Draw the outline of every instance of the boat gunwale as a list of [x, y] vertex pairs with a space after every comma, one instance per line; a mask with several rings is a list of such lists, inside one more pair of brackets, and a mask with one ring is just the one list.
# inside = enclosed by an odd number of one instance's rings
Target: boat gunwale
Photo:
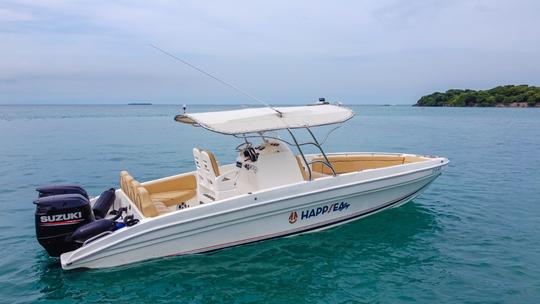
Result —
[[[222, 222], [202, 228], [194, 228], [182, 233], [181, 235], [176, 234], [174, 237], [164, 240], [161, 238], [157, 241], [149, 243], [148, 244], [137, 248], [143, 248], [184, 237], [188, 237], [197, 233], [210, 231], [231, 225], [246, 222], [253, 219], [257, 219], [297, 209], [303, 209], [313, 205], [321, 204], [320, 203], [325, 200], [319, 200], [315, 202], [312, 201], [308, 203], [290, 208], [281, 209], [277, 211], [273, 211], [265, 213], [264, 216], [258, 215], [250, 217], [248, 219], [241, 221], [230, 220], [226, 222]], [[423, 189], [429, 185], [440, 173], [435, 174], [437, 175], [430, 175], [401, 183], [380, 188], [374, 189], [359, 193], [363, 195], [382, 191], [406, 185], [430, 178], [432, 180], [420, 189]], [[142, 231], [136, 234], [125, 237], [122, 241], [129, 240], [149, 232], [153, 232], [179, 225], [192, 222], [191, 218], [189, 221], [171, 223]], [[120, 240], [116, 241], [98, 251], [92, 251], [83, 256], [76, 258], [78, 260], [90, 257], [117, 244]], [[125, 250], [113, 253], [87, 261], [88, 262], [129, 251], [130, 250]], [[134, 246], [143, 243], [147, 243], [147, 241], [141, 241], [139, 242], [115, 248], [115, 250], [120, 250], [129, 246]], [[200, 218], [202, 220], [208, 217], [218, 216], [232, 212], [233, 211], [224, 211], [226, 212], [216, 213]], [[357, 196], [357, 194], [339, 196], [335, 199], [343, 199]], [[234, 211], [240, 211], [247, 208], [238, 208]], [[162, 257], [174, 255], [179, 255], [177, 254], [163, 255]], [[70, 266], [74, 261], [65, 264]], [[98, 241], [109, 237], [110, 235], [96, 241]], [[139, 261], [149, 260], [154, 258], [149, 258]]]
[[[199, 205], [184, 209], [182, 209], [152, 217], [146, 217], [138, 208], [129, 197], [121, 188], [116, 191], [121, 191], [132, 209], [135, 209], [140, 216], [142, 221], [152, 220], [161, 218], [182, 212], [185, 212], [196, 208], [200, 208], [218, 203], [226, 202], [243, 197], [281, 189], [296, 185], [302, 185], [308, 183], [317, 182], [331, 178], [346, 176], [345, 177], [364, 172], [371, 172], [384, 169], [393, 168], [400, 166], [407, 166], [440, 159], [444, 166], [448, 165], [451, 162], [446, 158], [438, 156], [429, 156], [406, 153], [388, 152], [331, 152], [326, 154], [330, 156], [341, 155], [347, 156], [352, 155], [369, 155], [374, 156], [378, 155], [385, 156], [410, 156], [424, 158], [422, 161], [410, 163], [406, 163], [384, 167], [341, 173], [335, 176], [331, 175], [326, 175], [310, 180], [305, 180], [290, 184], [282, 185], [242, 194], [216, 201], [209, 204]], [[149, 183], [162, 181], [171, 178], [181, 177], [191, 175], [195, 175], [197, 171], [190, 171], [174, 175], [146, 181], [141, 183], [141, 187]], [[315, 154], [305, 154], [306, 157], [319, 157], [322, 155], [314, 153]], [[234, 163], [219, 166], [222, 167], [229, 166], [233, 167]], [[364, 181], [367, 182], [372, 181], [369, 179]], [[392, 175], [387, 176], [392, 178]], [[344, 184], [347, 185], [354, 183]], [[409, 171], [405, 171], [407, 174]]]
[[[91, 251], [78, 257], [73, 261], [67, 262], [66, 265], [70, 265], [74, 262], [91, 256], [103, 251], [121, 242], [127, 241], [145, 234], [175, 226], [201, 220], [208, 218], [227, 214], [258, 207], [278, 202], [307, 196], [316, 193], [324, 193], [336, 190], [375, 182], [397, 177], [423, 172], [448, 165], [449, 160], [441, 156], [436, 158], [428, 158], [425, 162], [438, 160], [441, 162], [428, 167], [405, 171], [393, 174], [365, 180], [348, 183], [322, 189], [317, 191], [303, 192], [299, 194], [282, 197], [277, 199], [263, 200], [255, 204], [250, 204], [235, 208], [216, 212], [182, 220], [166, 223], [125, 236], [120, 239], [111, 242], [110, 240], [114, 234], [108, 235], [74, 251], [70, 252], [69, 259], [75, 253], [83, 248]], [[224, 203], [257, 194], [266, 193], [301, 184], [312, 183], [327, 180], [326, 176], [315, 180], [305, 181], [266, 189], [248, 194], [244, 194], [229, 198], [210, 204], [195, 206], [188, 209], [201, 208], [211, 206], [215, 206], [216, 203]], [[177, 215], [182, 211], [189, 210], [186, 209], [161, 215], [153, 218], [144, 218], [141, 222], [141, 224], [149, 223], [158, 220]], [[382, 188], [374, 189], [364, 192], [360, 192], [366, 194], [396, 187], [423, 179], [428, 177], [423, 177], [414, 180]], [[370, 169], [370, 171], [386, 169], [399, 166], [408, 166], [417, 164], [419, 163], [411, 163], [377, 169]], [[340, 176], [350, 176], [364, 172], [362, 171], [340, 174]], [[406, 155], [402, 153], [386, 153], [390, 155]], [[368, 152], [354, 152], [349, 154], [365, 154]], [[319, 203], [319, 200], [315, 203], [311, 202], [302, 206], [310, 205]], [[101, 244], [102, 248], [88, 249], [90, 247], [100, 246]], [[124, 228], [128, 231], [138, 226]], [[332, 176], [328, 176], [328, 178], [335, 178]], [[336, 153], [340, 155], [346, 153]], [[109, 244], [104, 242], [109, 240]], [[131, 199], [128, 203], [132, 204]], [[301, 206], [295, 206], [295, 209]]]

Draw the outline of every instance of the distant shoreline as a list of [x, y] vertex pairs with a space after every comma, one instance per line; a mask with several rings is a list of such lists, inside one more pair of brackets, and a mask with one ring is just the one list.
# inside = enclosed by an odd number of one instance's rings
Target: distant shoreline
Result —
[[540, 87], [525, 85], [506, 85], [496, 87], [488, 90], [450, 89], [443, 93], [437, 92], [427, 95], [421, 97], [414, 106], [437, 107], [482, 107], [517, 108], [536, 108], [540, 107]]
[[[0, 107], [73, 107], [94, 107], [98, 106], [109, 107], [113, 107], [132, 106], [125, 103], [118, 103], [102, 104], [104, 103], [94, 104], [62, 103], [63, 104], [53, 103], [34, 103], [36, 104], [28, 103], [18, 104], [0, 103]], [[407, 103], [409, 104], [344, 104], [345, 106], [352, 107], [409, 107], [413, 106], [416, 107], [459, 107], [457, 106], [452, 106], [422, 105]], [[254, 105], [238, 104], [189, 104], [188, 109], [192, 107], [196, 108], [201, 107], [262, 107], [264, 106], [253, 104]], [[534, 107], [526, 106], [523, 104], [511, 104], [507, 105], [500, 104], [491, 107], [504, 108], [540, 108], [540, 104]], [[150, 105], [158, 107], [166, 106], [182, 107], [182, 105], [178, 104], [157, 103]], [[306, 104], [277, 104], [274, 106], [301, 106]], [[469, 107], [482, 107], [480, 106], [466, 106]]]
[[528, 104], [523, 102], [524, 103], [497, 104], [493, 106], [482, 106], [478, 105], [464, 106], [441, 105], [421, 105], [415, 104], [411, 106], [418, 107], [466, 107], [468, 108], [473, 107], [480, 108], [484, 107], [497, 108], [540, 108], [540, 104], [537, 104], [533, 106], [529, 106]]

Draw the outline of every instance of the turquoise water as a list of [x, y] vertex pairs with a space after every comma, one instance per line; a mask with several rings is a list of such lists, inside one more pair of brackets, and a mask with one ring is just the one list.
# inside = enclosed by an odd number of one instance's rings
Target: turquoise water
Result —
[[[391, 151], [441, 155], [449, 158], [451, 163], [443, 175], [421, 196], [405, 206], [326, 231], [237, 247], [210, 254], [166, 258], [112, 269], [64, 272], [35, 241], [33, 219], [35, 187], [42, 184], [78, 182], [95, 195], [109, 187], [117, 185], [118, 171], [127, 168], [137, 179], [146, 180], [193, 169], [192, 146], [210, 147], [222, 162], [233, 161], [233, 148], [238, 142], [230, 138], [176, 123], [172, 119], [180, 107], [165, 106], [0, 106], [0, 279], [0, 303], [47, 302], [77, 303], [82, 302], [147, 302], [172, 300], [176, 302], [299, 303], [330, 303], [353, 302], [398, 303], [408, 302], [441, 303], [538, 303], [540, 294], [540, 109], [480, 109], [389, 107], [364, 106], [353, 107], [358, 116], [333, 133], [325, 145], [327, 151]], [[190, 107], [191, 111], [218, 110], [226, 107]]]

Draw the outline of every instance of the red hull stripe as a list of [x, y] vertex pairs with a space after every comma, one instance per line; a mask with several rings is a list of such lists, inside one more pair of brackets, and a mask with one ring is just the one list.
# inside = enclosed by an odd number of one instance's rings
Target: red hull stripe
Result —
[[71, 220], [55, 222], [43, 223], [41, 223], [41, 226], [51, 226], [62, 225], [66, 225], [78, 223], [82, 221], [83, 221], [83, 219], [79, 219], [77, 220]]

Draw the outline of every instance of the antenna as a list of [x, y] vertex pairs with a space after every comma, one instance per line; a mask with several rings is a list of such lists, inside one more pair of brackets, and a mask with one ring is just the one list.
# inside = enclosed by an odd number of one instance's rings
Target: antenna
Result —
[[278, 113], [281, 118], [283, 113], [271, 106], [267, 103], [260, 99], [237, 87], [211, 74], [192, 64], [166, 51], [152, 44], [150, 44], [151, 47], [186, 65], [192, 68], [221, 83], [233, 89], [247, 97], [258, 102], [271, 109]]

